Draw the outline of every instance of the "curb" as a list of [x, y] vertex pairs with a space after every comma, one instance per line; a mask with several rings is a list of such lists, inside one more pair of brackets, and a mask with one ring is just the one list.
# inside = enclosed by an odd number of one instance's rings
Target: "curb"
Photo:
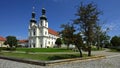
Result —
[[31, 64], [43, 66], [55, 65], [56, 64], [67, 63], [77, 61], [82, 62], [86, 61], [97, 60], [106, 58], [107, 57], [103, 56], [98, 55], [100, 56], [95, 56], [83, 58], [78, 58], [64, 59], [60, 60], [48, 61], [41, 61], [28, 59], [24, 59], [14, 58], [10, 57], [0, 56], [0, 59], [10, 60], [13, 61], [26, 63]]
[[62, 64], [66, 63], [75, 62], [82, 62], [95, 60], [105, 59], [106, 57], [102, 55], [102, 57], [100, 54], [99, 56], [95, 56], [83, 58], [77, 58], [65, 59], [59, 60], [49, 61], [46, 63], [49, 67], [49, 65], [61, 64], [62, 62]]
[[28, 59], [22, 59], [10, 57], [2, 56], [0, 56], [0, 59], [11, 60], [12, 61], [21, 62], [25, 63], [38, 65], [42, 66], [46, 66], [46, 62], [45, 61], [41, 61]]

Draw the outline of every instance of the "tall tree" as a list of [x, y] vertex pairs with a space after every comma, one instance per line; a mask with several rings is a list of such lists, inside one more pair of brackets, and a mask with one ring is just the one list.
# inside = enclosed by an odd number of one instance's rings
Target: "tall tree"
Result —
[[81, 29], [80, 32], [82, 32], [84, 35], [86, 39], [86, 43], [88, 44], [86, 44], [88, 47], [88, 56], [91, 56], [91, 47], [94, 37], [94, 31], [93, 33], [96, 24], [99, 20], [98, 17], [100, 13], [100, 11], [98, 11], [96, 5], [92, 3], [90, 3], [85, 5], [84, 6], [82, 2], [79, 8], [78, 6], [78, 10], [76, 14], [76, 16], [79, 18], [75, 19], [74, 23], [77, 24], [79, 24], [79, 28]]
[[72, 24], [68, 23], [66, 24], [62, 24], [61, 27], [62, 28], [64, 29], [60, 32], [62, 38], [64, 42], [65, 45], [66, 43], [68, 49], [69, 47], [69, 45], [73, 43], [72, 37], [75, 31], [75, 30]]
[[60, 46], [61, 47], [62, 42], [61, 38], [57, 38], [56, 42], [55, 43], [59, 49]]
[[17, 40], [15, 36], [8, 36], [6, 37], [7, 41], [6, 39], [5, 44], [9, 44], [10, 48], [12, 48], [12, 47], [17, 45]]

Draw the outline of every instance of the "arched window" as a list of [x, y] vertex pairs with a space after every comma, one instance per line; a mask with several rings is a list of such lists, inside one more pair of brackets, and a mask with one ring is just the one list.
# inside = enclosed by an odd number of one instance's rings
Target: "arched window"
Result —
[[35, 48], [35, 43], [33, 43], [33, 47]]
[[41, 21], [41, 26], [43, 26], [43, 21]]
[[33, 29], [33, 35], [36, 35], [36, 31], [37, 30]]
[[47, 27], [47, 23], [45, 23], [46, 28]]
[[45, 35], [47, 35], [47, 31], [45, 31]]

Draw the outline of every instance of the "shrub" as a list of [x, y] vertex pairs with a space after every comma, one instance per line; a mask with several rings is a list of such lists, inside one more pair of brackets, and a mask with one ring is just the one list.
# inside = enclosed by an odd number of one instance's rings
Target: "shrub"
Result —
[[110, 48], [115, 50], [120, 51], [120, 46], [116, 46], [116, 47], [111, 46]]
[[11, 51], [15, 51], [17, 49], [15, 48], [6, 48], [3, 50]]
[[0, 48], [0, 53], [2, 50], [2, 48]]

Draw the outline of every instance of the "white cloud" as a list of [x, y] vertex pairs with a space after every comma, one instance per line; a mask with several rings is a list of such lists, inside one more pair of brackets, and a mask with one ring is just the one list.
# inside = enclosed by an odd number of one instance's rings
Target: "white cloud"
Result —
[[120, 30], [117, 28], [120, 28], [120, 19], [116, 20], [115, 20], [111, 22], [109, 22], [105, 24], [103, 24], [103, 30], [105, 28], [109, 28], [111, 30]]
[[105, 24], [103, 27], [104, 32], [107, 28], [109, 28], [108, 34], [114, 36], [115, 35], [119, 35], [120, 33], [120, 18], [115, 20], [114, 20]]

